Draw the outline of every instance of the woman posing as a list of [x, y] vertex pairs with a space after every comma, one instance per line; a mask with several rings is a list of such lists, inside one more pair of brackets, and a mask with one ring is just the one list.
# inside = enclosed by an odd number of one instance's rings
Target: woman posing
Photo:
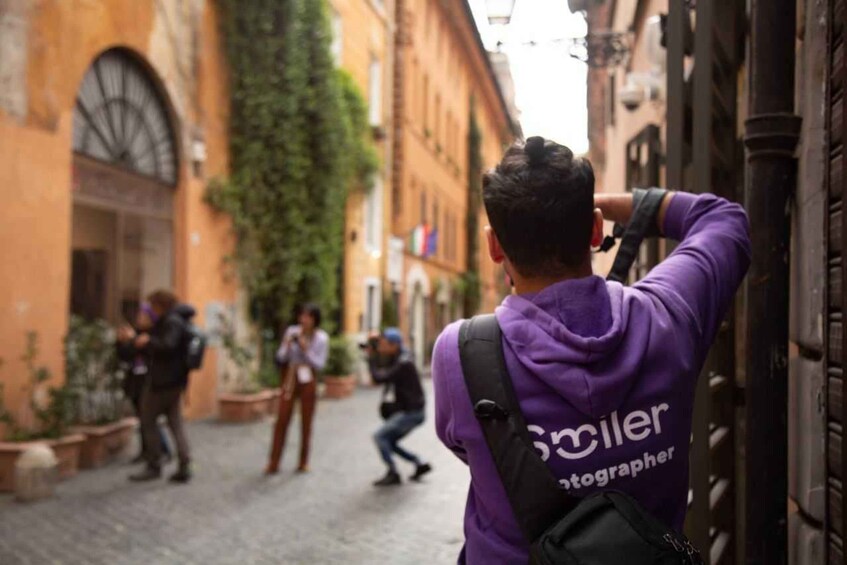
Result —
[[300, 398], [301, 410], [301, 439], [298, 472], [308, 472], [308, 467], [312, 424], [316, 402], [316, 376], [326, 366], [329, 339], [328, 334], [319, 328], [321, 319], [320, 309], [315, 305], [310, 304], [299, 308], [298, 323], [286, 329], [281, 345], [276, 354], [277, 362], [282, 366], [281, 375], [282, 396], [280, 400], [278, 417], [276, 423], [270, 457], [265, 473], [269, 475], [277, 473], [296, 399]]

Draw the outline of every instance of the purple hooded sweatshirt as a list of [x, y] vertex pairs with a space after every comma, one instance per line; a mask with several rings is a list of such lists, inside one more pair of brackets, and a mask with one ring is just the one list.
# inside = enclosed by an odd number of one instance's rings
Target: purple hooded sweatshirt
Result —
[[[709, 194], [698, 196], [677, 192], [668, 207], [664, 227], [665, 236], [681, 242], [674, 252], [645, 278], [629, 288], [596, 276], [559, 282], [534, 295], [511, 295], [495, 311], [502, 330], [506, 363], [537, 450], [564, 488], [578, 498], [606, 488], [624, 491], [637, 499], [652, 515], [680, 531], [686, 514], [688, 486], [688, 450], [696, 380], [718, 328], [749, 265], [751, 251], [747, 218], [742, 207]], [[516, 521], [472, 407], [461, 370], [458, 337], [461, 321], [449, 326], [438, 339], [433, 357], [437, 433], [442, 442], [469, 466], [471, 478], [464, 521], [466, 542], [460, 561], [475, 564], [526, 564], [529, 549]]]

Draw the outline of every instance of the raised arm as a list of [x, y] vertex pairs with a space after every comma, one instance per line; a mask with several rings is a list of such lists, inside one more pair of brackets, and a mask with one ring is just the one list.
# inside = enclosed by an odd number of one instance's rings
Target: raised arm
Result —
[[[654, 295], [675, 311], [683, 311], [690, 315], [696, 331], [705, 348], [711, 343], [750, 264], [751, 246], [747, 216], [742, 206], [710, 194], [668, 193], [661, 207], [658, 221], [660, 230], [666, 237], [681, 241], [673, 253], [633, 287]], [[631, 195], [612, 195], [605, 204], [601, 198], [602, 210], [609, 213], [610, 219], [625, 222], [632, 211]]]
[[276, 354], [276, 361], [281, 364], [288, 362], [291, 350], [292, 335], [295, 330], [295, 326], [289, 326], [286, 330]]
[[[623, 225], [628, 224], [633, 212], [633, 197], [632, 193], [617, 193], [611, 194], [597, 193], [595, 196], [595, 206], [603, 212], [604, 219]], [[675, 193], [669, 191], [665, 196], [661, 204], [657, 217], [657, 226], [660, 232], [664, 234], [664, 223], [667, 212]]]
[[371, 357], [368, 362], [372, 379], [375, 383], [382, 384], [395, 381], [406, 368], [405, 367], [403, 362], [396, 362], [388, 367], [378, 367], [375, 359]]

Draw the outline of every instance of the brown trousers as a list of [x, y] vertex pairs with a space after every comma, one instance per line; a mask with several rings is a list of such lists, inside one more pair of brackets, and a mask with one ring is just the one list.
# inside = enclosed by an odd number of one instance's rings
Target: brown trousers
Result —
[[189, 446], [185, 435], [181, 411], [181, 401], [183, 390], [179, 388], [160, 390], [152, 390], [148, 387], [144, 392], [141, 403], [141, 426], [146, 448], [145, 457], [150, 468], [159, 469], [161, 456], [161, 438], [157, 420], [160, 415], [165, 415], [170, 429], [175, 441], [180, 465], [183, 468], [187, 467], [190, 461]]
[[304, 470], [308, 465], [311, 439], [312, 424], [315, 410], [317, 394], [317, 386], [315, 377], [308, 383], [302, 384], [297, 381], [294, 367], [290, 367], [287, 373], [283, 375], [282, 395], [279, 404], [279, 412], [275, 426], [273, 440], [268, 467], [269, 472], [278, 472], [281, 457], [284, 450], [288, 429], [293, 412], [295, 400], [299, 397], [301, 409], [301, 437], [299, 467]]

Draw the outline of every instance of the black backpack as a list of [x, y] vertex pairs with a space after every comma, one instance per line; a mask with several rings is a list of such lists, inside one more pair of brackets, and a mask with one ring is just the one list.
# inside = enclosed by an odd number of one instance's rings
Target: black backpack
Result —
[[621, 491], [602, 491], [579, 500], [560, 488], [555, 477], [535, 450], [505, 365], [499, 326], [494, 315], [477, 316], [462, 325], [459, 339], [461, 364], [471, 401], [517, 521], [530, 545], [530, 563], [549, 565], [702, 565], [703, 561], [699, 553], [686, 538], [652, 517], [636, 500]]
[[201, 368], [205, 352], [207, 341], [205, 333], [192, 323], [186, 321], [185, 326], [185, 359], [186, 367], [189, 371], [196, 370]]

